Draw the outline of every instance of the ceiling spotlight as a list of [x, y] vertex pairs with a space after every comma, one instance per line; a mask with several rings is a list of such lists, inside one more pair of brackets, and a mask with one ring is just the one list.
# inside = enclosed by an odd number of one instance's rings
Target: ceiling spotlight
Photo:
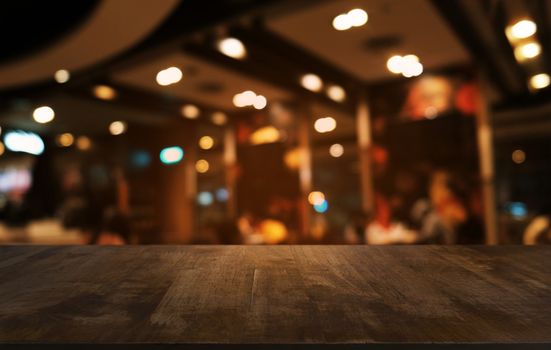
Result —
[[327, 88], [326, 92], [328, 97], [334, 101], [337, 102], [343, 102], [346, 98], [346, 94], [345, 90], [341, 87], [337, 85], [332, 85]]
[[362, 9], [357, 8], [351, 10], [347, 13], [340, 14], [334, 18], [332, 24], [334, 29], [341, 31], [345, 31], [353, 27], [360, 27], [366, 24], [368, 20], [368, 14]]
[[120, 135], [126, 132], [127, 128], [127, 124], [123, 121], [113, 121], [109, 126], [109, 130], [112, 136], [113, 135]]
[[336, 127], [336, 121], [334, 118], [330, 117], [323, 117], [325, 118], [320, 118], [315, 121], [314, 126], [315, 130], [319, 133], [327, 133], [333, 131]]
[[54, 118], [55, 117], [55, 113], [53, 109], [51, 107], [47, 106], [43, 106], [35, 109], [33, 113], [33, 119], [38, 123], [43, 124], [51, 122]]
[[200, 111], [198, 107], [194, 105], [190, 104], [189, 104], [182, 106], [181, 111], [182, 116], [188, 119], [196, 119], [200, 116]]
[[267, 104], [267, 99], [262, 95], [256, 95], [254, 99], [253, 106], [255, 109], [260, 110], [265, 108]]
[[402, 56], [396, 55], [394, 56], [393, 56], [387, 60], [387, 69], [392, 73], [397, 74], [401, 74], [402, 70]]
[[353, 9], [348, 12], [347, 15], [348, 19], [350, 23], [353, 27], [360, 27], [366, 24], [368, 20], [368, 15], [364, 10], [357, 8], [358, 9]]
[[68, 70], [62, 69], [58, 70], [57, 70], [54, 75], [54, 79], [57, 80], [55, 81], [61, 84], [68, 82], [70, 78], [70, 74]]
[[115, 99], [117, 95], [116, 91], [112, 88], [106, 85], [98, 85], [94, 87], [93, 92], [94, 96], [100, 99], [105, 100], [111, 100]]
[[238, 39], [232, 37], [228, 37], [220, 40], [217, 44], [218, 50], [225, 55], [237, 59], [242, 59], [246, 57], [246, 49], [243, 43]]
[[227, 122], [227, 116], [225, 113], [221, 112], [214, 112], [211, 116], [211, 121], [216, 125], [221, 126], [226, 124]]
[[512, 25], [507, 28], [506, 33], [510, 40], [514, 41], [520, 39], [524, 39], [529, 37], [535, 34], [537, 30], [537, 26], [533, 21], [528, 19], [524, 19], [519, 21]]
[[[235, 95], [234, 95], [233, 99], [233, 103], [236, 107], [240, 107], [253, 106], [257, 101], [257, 97], [262, 95], [256, 95], [256, 93], [250, 90], [248, 90]], [[259, 106], [262, 99], [258, 99]], [[256, 109], [260, 109], [262, 108], [258, 108]]]
[[158, 84], [162, 86], [166, 86], [171, 85], [177, 83], [181, 80], [183, 75], [181, 70], [179, 68], [175, 67], [170, 67], [165, 69], [158, 72], [156, 76], [156, 80]]
[[335, 29], [339, 31], [344, 31], [350, 29], [352, 26], [351, 22], [347, 14], [340, 14], [334, 18], [332, 24], [334, 28]]
[[314, 74], [306, 74], [301, 77], [301, 84], [304, 88], [313, 92], [318, 92], [322, 89], [323, 85], [323, 83], [320, 77]]
[[534, 42], [530, 42], [517, 47], [514, 52], [516, 59], [521, 62], [530, 59], [537, 57], [541, 52], [541, 47], [539, 43]]
[[419, 58], [415, 55], [411, 55], [401, 56], [397, 55], [393, 56], [387, 60], [387, 68], [391, 73], [396, 74], [401, 74], [405, 77], [409, 78], [418, 76], [423, 73], [423, 65], [419, 62]]
[[544, 73], [540, 73], [540, 74], [535, 75], [530, 78], [529, 83], [530, 87], [537, 90], [538, 89], [542, 89], [550, 85], [550, 77], [548, 74]]

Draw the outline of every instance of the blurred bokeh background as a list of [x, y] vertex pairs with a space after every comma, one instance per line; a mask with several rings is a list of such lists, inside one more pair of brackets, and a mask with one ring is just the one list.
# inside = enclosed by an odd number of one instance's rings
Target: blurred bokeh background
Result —
[[551, 0], [218, 0], [101, 0], [57, 1], [8, 0], [0, 2], [0, 244], [534, 244], [551, 242], [551, 89]]

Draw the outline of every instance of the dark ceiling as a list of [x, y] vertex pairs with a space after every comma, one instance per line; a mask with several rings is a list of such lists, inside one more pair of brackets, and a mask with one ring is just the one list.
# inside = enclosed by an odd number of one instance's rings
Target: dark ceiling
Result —
[[93, 12], [99, 2], [98, 0], [89, 0], [67, 1], [60, 0], [48, 1], [19, 0], [15, 1], [0, 1], [0, 42], [2, 42], [2, 48], [0, 56], [0, 63], [5, 63], [37, 52], [51, 45], [73, 31], [75, 27], [81, 25], [86, 18]]

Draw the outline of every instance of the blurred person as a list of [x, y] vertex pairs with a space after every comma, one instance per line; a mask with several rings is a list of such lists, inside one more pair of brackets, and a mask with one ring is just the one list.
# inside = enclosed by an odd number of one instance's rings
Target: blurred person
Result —
[[420, 240], [448, 244], [455, 244], [458, 238], [457, 236], [460, 225], [466, 223], [468, 219], [468, 212], [466, 203], [464, 187], [456, 178], [446, 171], [435, 171], [432, 176], [429, 185], [429, 199], [423, 199], [416, 202], [412, 209], [412, 217], [420, 226]]
[[405, 225], [392, 219], [392, 214], [389, 202], [385, 197], [380, 194], [376, 194], [375, 201], [376, 214], [374, 219], [368, 225], [365, 231], [365, 243], [375, 245], [400, 244], [411, 244], [416, 242], [417, 238], [417, 233], [413, 230], [408, 229]]

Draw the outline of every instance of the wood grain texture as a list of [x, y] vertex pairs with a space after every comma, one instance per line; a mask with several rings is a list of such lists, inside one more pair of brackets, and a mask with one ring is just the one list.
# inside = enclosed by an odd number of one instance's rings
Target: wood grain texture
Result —
[[168, 344], [185, 348], [233, 346], [247, 344], [268, 348], [292, 344], [296, 347], [340, 346], [334, 348], [380, 348], [384, 346], [429, 345], [472, 344], [475, 348], [486, 344], [523, 345], [522, 349], [551, 348], [551, 249], [544, 247], [464, 247], [418, 246], [377, 247], [357, 246], [223, 246], [33, 247], [0, 247], [0, 347], [42, 344], [90, 344], [95, 345]]

